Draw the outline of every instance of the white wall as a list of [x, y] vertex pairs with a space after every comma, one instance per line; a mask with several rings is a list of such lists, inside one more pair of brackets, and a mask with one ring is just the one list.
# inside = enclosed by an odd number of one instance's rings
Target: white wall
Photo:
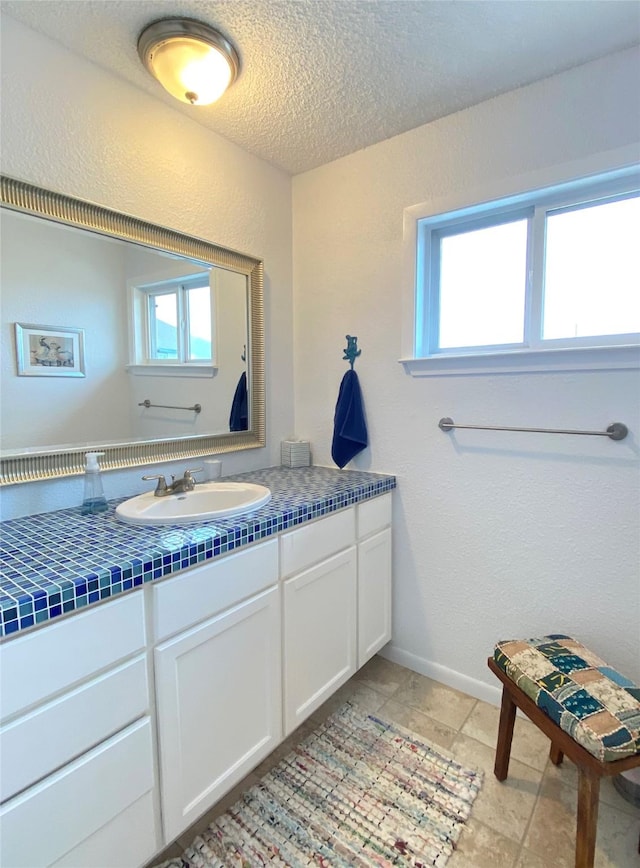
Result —
[[[2, 100], [1, 167], [5, 174], [121, 211], [264, 259], [265, 270], [267, 369], [267, 448], [222, 457], [224, 474], [279, 464], [279, 441], [292, 430], [291, 179], [283, 172], [258, 159], [117, 78], [67, 51], [61, 46], [3, 15], [1, 31]], [[81, 478], [7, 487], [3, 492], [3, 518], [79, 504], [82, 496]], [[139, 479], [144, 469], [105, 474], [105, 488], [108, 497], [140, 491], [146, 486]]]
[[[397, 362], [401, 355], [403, 272], [403, 210], [415, 204], [482, 188], [518, 186], [525, 178], [550, 177], [608, 162], [603, 154], [617, 148], [639, 155], [638, 52], [629, 50], [497, 98], [389, 140], [294, 178], [294, 301], [296, 434], [312, 441], [315, 462], [329, 464], [332, 422], [339, 381], [348, 364], [341, 359], [346, 334], [357, 335], [362, 353], [356, 364], [364, 394], [371, 445], [350, 466], [396, 473], [394, 640], [388, 655], [432, 676], [488, 699], [497, 694], [485, 663], [497, 639], [557, 632], [574, 634], [631, 677], [640, 678], [639, 383], [637, 372], [624, 371], [411, 378]], [[601, 429], [614, 420], [627, 423], [633, 433], [620, 444], [604, 439], [482, 432], [441, 433], [436, 424], [443, 415], [472, 423]]]
[[[126, 307], [124, 272], [124, 248], [91, 233], [75, 231], [50, 221], [40, 220], [3, 209], [1, 213], [2, 263], [1, 357], [2, 399], [0, 408], [1, 440], [3, 449], [128, 438], [132, 436], [128, 375], [124, 369], [127, 362]], [[14, 327], [15, 323], [82, 328], [85, 340], [85, 378], [18, 376], [14, 348]]]

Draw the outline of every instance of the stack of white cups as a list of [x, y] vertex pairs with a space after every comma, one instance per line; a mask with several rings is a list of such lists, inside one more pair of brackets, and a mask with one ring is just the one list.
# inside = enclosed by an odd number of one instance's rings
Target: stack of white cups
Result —
[[204, 459], [204, 481], [213, 481], [221, 477], [222, 462], [217, 459]]

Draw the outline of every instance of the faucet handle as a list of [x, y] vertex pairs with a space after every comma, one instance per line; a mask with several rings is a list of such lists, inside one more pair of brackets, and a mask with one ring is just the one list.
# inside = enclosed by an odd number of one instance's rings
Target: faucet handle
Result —
[[184, 471], [184, 479], [191, 479], [195, 473], [199, 473], [203, 471], [203, 467], [199, 467], [201, 468], [197, 468]]
[[158, 481], [155, 491], [157, 492], [166, 491], [167, 487], [166, 482], [164, 475], [146, 475], [141, 477], [143, 481], [159, 480]]

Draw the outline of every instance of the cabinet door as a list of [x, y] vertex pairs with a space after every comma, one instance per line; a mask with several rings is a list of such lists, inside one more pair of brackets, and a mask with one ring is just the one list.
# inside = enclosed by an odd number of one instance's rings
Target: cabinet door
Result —
[[289, 734], [316, 709], [356, 671], [356, 548], [351, 548], [284, 582], [284, 688], [285, 734]]
[[165, 843], [172, 841], [264, 758], [281, 741], [281, 670], [279, 589], [275, 587], [203, 623], [157, 647], [155, 651], [160, 764]]
[[362, 667], [371, 657], [391, 639], [391, 529], [387, 528], [362, 542], [358, 546], [358, 668]]

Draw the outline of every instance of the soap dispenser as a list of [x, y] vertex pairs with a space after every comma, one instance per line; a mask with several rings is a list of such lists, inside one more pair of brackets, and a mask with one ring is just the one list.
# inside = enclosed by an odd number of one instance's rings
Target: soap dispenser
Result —
[[84, 483], [84, 496], [81, 509], [81, 513], [84, 515], [96, 514], [107, 510], [108, 506], [104, 493], [100, 469], [98, 462], [98, 457], [104, 455], [104, 452], [88, 452], [86, 455], [85, 478]]

